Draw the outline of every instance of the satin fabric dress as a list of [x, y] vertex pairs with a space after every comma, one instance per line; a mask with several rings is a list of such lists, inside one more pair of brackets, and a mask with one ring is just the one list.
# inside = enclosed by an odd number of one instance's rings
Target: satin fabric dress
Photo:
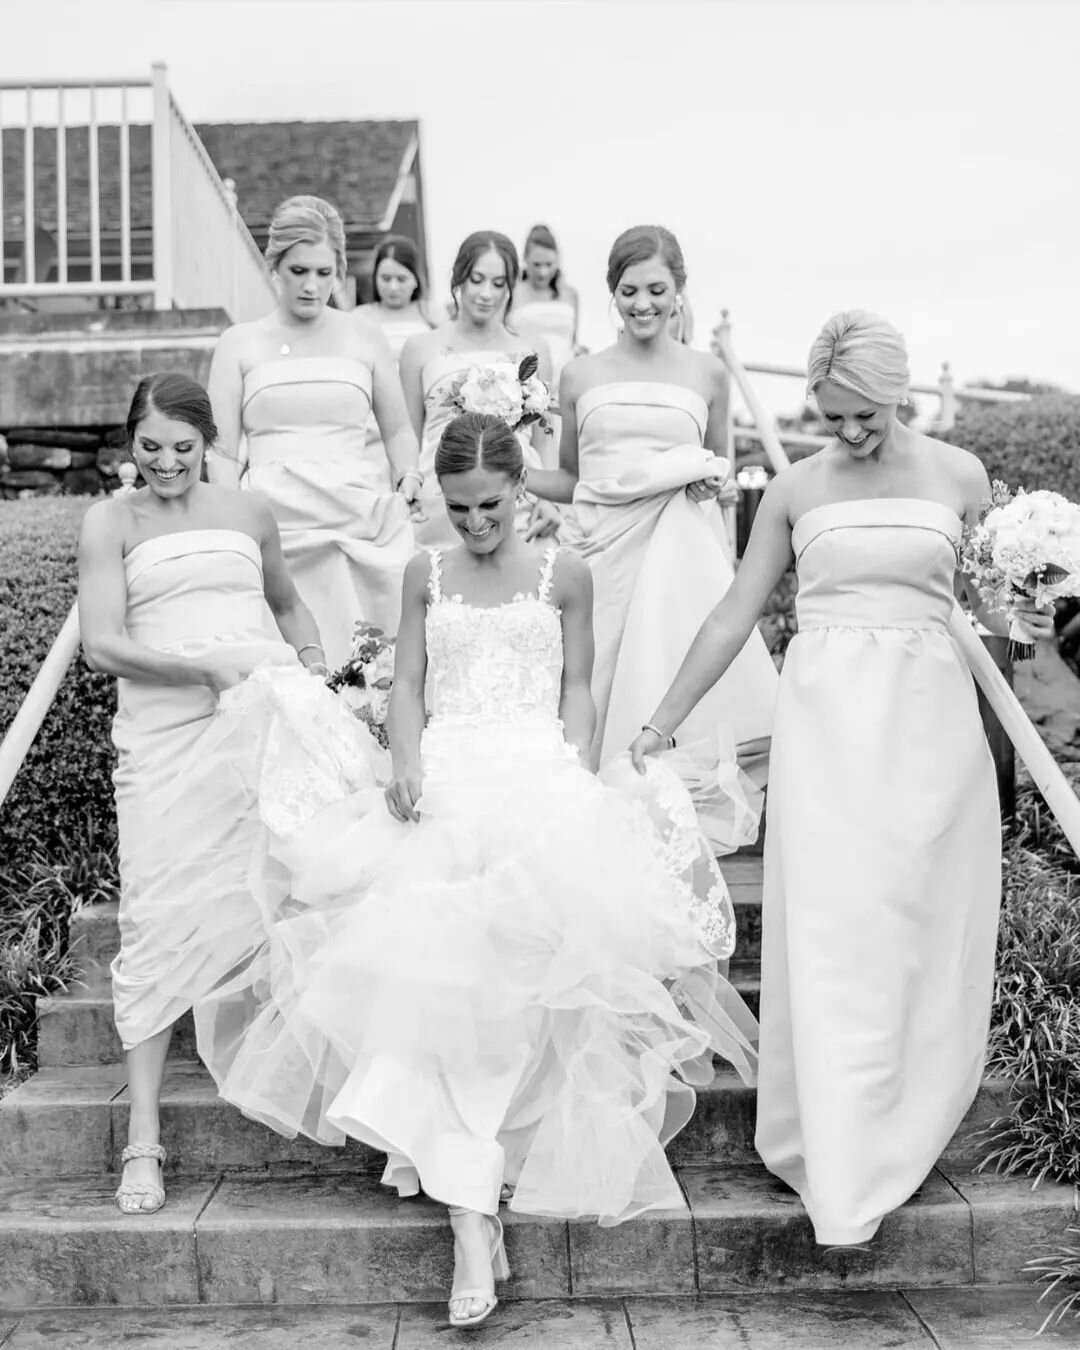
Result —
[[[258, 917], [246, 885], [248, 863], [262, 824], [242, 783], [206, 759], [205, 748], [212, 739], [216, 697], [208, 685], [175, 686], [120, 679], [113, 737], [119, 758], [114, 776], [119, 837], [121, 947], [112, 967], [115, 1020], [122, 1043], [129, 1049], [169, 1026], [250, 949], [253, 922]], [[246, 533], [227, 529], [189, 530], [156, 537], [135, 546], [124, 559], [127, 588], [126, 635], [158, 651], [194, 657], [224, 649], [252, 670], [265, 663], [299, 667], [294, 651], [281, 639], [264, 600], [260, 545]]]
[[390, 492], [382, 449], [373, 452], [365, 437], [371, 410], [371, 370], [351, 357], [289, 357], [261, 363], [244, 377], [242, 422], [247, 441], [248, 472], [244, 483], [267, 496], [279, 526], [286, 560], [301, 597], [315, 618], [331, 670], [348, 658], [354, 626], [363, 619], [395, 635], [400, 617], [400, 597], [404, 568], [416, 548], [408, 505], [400, 495]]
[[796, 522], [792, 540], [798, 567], [797, 633], [785, 655], [773, 736], [764, 867], [761, 1073], [756, 1144], [765, 1164], [801, 1195], [821, 1244], [865, 1243], [887, 1213], [906, 1201], [926, 1178], [973, 1101], [981, 1079], [990, 1014], [1001, 882], [999, 812], [995, 774], [968, 668], [948, 631], [961, 522], [949, 508], [932, 501], [901, 499], [847, 501], [811, 509]]
[[[594, 628], [596, 644], [593, 690], [598, 712], [597, 740], [602, 764], [629, 745], [668, 688], [703, 620], [726, 592], [734, 577], [716, 504], [697, 505], [687, 497], [685, 487], [706, 477], [728, 475], [729, 464], [703, 447], [709, 407], [699, 394], [682, 386], [659, 382], [619, 381], [589, 388], [578, 400], [579, 479], [564, 539], [589, 562], [594, 582]], [[778, 676], [761, 636], [755, 631], [731, 667], [676, 731], [680, 743], [704, 745], [715, 738], [720, 726], [739, 748], [770, 736]]]
[[[405, 342], [412, 337], [431, 331], [432, 326], [423, 317], [411, 312], [398, 316], [373, 305], [365, 308], [365, 312], [370, 313], [383, 331], [395, 361], [399, 362]], [[387, 493], [393, 491], [392, 473], [376, 418], [372, 417], [368, 421], [366, 436], [367, 452], [378, 465], [379, 483]]]

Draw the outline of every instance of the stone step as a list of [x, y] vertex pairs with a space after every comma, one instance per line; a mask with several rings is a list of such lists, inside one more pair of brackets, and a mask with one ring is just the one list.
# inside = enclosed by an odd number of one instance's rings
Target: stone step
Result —
[[[518, 1300], [499, 1307], [483, 1334], [488, 1344], [560, 1350], [718, 1350], [738, 1346], [746, 1350], [793, 1350], [792, 1328], [798, 1328], [797, 1350], [1010, 1350], [1033, 1341], [1047, 1309], [1029, 1284], [993, 1287], [833, 1291], [789, 1291], [693, 1296]], [[260, 1307], [80, 1308], [34, 1310], [0, 1316], [0, 1347], [12, 1350], [162, 1350], [164, 1334], [170, 1350], [293, 1350], [304, 1342], [328, 1350], [440, 1350], [448, 1344], [445, 1302], [430, 1304], [265, 1305]], [[1077, 1345], [1075, 1325], [1068, 1319], [1043, 1334], [1051, 1346]]]
[[[88, 975], [64, 995], [38, 999], [38, 1064], [44, 1068], [115, 1064], [122, 1059], [122, 1050], [114, 1027], [110, 986], [107, 974], [99, 971]], [[732, 961], [730, 979], [756, 1017], [760, 1004], [760, 976], [758, 963]], [[194, 1029], [192, 1016], [186, 1013], [176, 1025], [169, 1051], [170, 1061], [193, 1061], [196, 1057]]]
[[[120, 1154], [127, 1139], [129, 1101], [124, 1067], [108, 1066], [43, 1069], [0, 1101], [0, 1175], [54, 1177], [100, 1173], [119, 1168]], [[168, 1173], [183, 1176], [238, 1170], [382, 1171], [382, 1155], [352, 1141], [339, 1148], [324, 1147], [302, 1137], [291, 1141], [249, 1119], [220, 1099], [208, 1072], [198, 1063], [174, 1063], [167, 1068], [162, 1097], [162, 1142], [169, 1153]], [[698, 1092], [697, 1108], [690, 1122], [670, 1143], [668, 1151], [674, 1165], [747, 1164], [758, 1162], [753, 1145], [757, 1094], [729, 1070], [721, 1070], [712, 1085]], [[945, 1154], [948, 1161], [970, 1162], [981, 1156], [977, 1131], [1007, 1111], [1008, 1083], [988, 1079]]]
[[[423, 1198], [400, 1200], [369, 1175], [345, 1173], [319, 1176], [218, 1175], [170, 1180], [168, 1204], [156, 1216], [124, 1217], [113, 1205], [114, 1176], [0, 1181], [0, 1253], [4, 1274], [3, 1301], [7, 1310], [45, 1305], [418, 1303], [444, 1300], [451, 1275], [451, 1242], [445, 1209]], [[513, 1276], [503, 1292], [512, 1299], [732, 1293], [784, 1289], [925, 1288], [1016, 1283], [1028, 1258], [1062, 1243], [1075, 1212], [1072, 1187], [991, 1180], [952, 1173], [947, 1166], [934, 1170], [912, 1201], [886, 1219], [868, 1252], [829, 1252], [816, 1248], [808, 1218], [795, 1196], [760, 1167], [684, 1168], [679, 1173], [689, 1207], [686, 1211], [650, 1213], [615, 1228], [506, 1214], [507, 1249]]]
[[[736, 913], [738, 936], [737, 956], [741, 960], [757, 960], [760, 956], [762, 859], [756, 856], [739, 854], [720, 859], [720, 865], [730, 890]], [[86, 979], [94, 979], [107, 968], [119, 948], [116, 903], [89, 907], [73, 918], [71, 926], [72, 942], [81, 976]]]

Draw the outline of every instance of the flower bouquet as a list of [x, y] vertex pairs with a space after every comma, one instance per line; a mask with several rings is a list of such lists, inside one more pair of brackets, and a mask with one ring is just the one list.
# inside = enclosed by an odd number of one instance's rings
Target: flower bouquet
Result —
[[538, 376], [539, 360], [532, 352], [517, 363], [511, 358], [482, 365], [474, 365], [455, 379], [444, 397], [444, 405], [460, 413], [469, 412], [490, 414], [504, 420], [515, 432], [537, 422], [547, 434], [552, 434], [552, 427], [545, 414], [553, 403], [549, 388]]
[[983, 512], [979, 524], [965, 531], [959, 562], [990, 609], [1010, 612], [1009, 657], [1015, 660], [1031, 659], [1036, 651], [1030, 635], [1014, 611], [1017, 599], [1031, 599], [1040, 608], [1062, 597], [1080, 595], [1080, 507], [1054, 491], [1012, 491], [1006, 484], [994, 481], [991, 501]]
[[395, 641], [386, 637], [382, 630], [362, 620], [355, 625], [351, 651], [348, 660], [327, 678], [327, 687], [339, 694], [354, 715], [365, 722], [380, 745], [389, 748], [385, 726], [393, 680]]

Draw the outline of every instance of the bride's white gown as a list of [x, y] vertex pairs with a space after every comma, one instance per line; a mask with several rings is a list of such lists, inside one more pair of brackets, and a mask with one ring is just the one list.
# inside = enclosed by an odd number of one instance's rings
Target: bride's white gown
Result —
[[485, 610], [441, 593], [441, 556], [434, 552], [426, 628], [432, 712], [422, 740], [423, 788], [418, 825], [392, 820], [378, 790], [378, 764], [350, 766], [353, 783], [334, 788], [336, 747], [323, 745], [309, 718], [294, 717], [273, 672], [261, 672], [227, 697], [221, 724], [243, 740], [252, 725], [265, 737], [259, 788], [275, 867], [264, 868], [267, 941], [258, 955], [196, 1009], [201, 1051], [227, 1100], [281, 1132], [337, 1143], [352, 1135], [389, 1155], [384, 1180], [406, 1195], [422, 1189], [440, 1201], [494, 1213], [504, 1179], [515, 1183], [514, 1210], [615, 1223], [648, 1209], [684, 1206], [662, 1145], [690, 1119], [697, 1085], [710, 1081], [715, 1050], [752, 1080], [756, 1023], [716, 966], [734, 947], [734, 919], [728, 894], [684, 788], [663, 762], [639, 779], [623, 756], [602, 781], [586, 770], [564, 739], [559, 710], [563, 660], [561, 620], [548, 595], [555, 550], [550, 550], [535, 592]]

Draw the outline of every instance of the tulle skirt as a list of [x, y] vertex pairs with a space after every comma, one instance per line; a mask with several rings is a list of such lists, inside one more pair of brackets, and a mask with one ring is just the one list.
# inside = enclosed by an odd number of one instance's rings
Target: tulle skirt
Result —
[[[332, 785], [341, 746], [328, 753], [308, 721], [291, 708], [290, 680], [269, 674], [247, 681], [226, 709], [231, 736], [263, 745], [258, 778], [268, 849], [253, 872], [267, 938], [196, 1010], [200, 1050], [228, 1101], [280, 1132], [334, 1144], [351, 1135], [389, 1155], [384, 1180], [406, 1195], [421, 1188], [438, 1200], [494, 1213], [503, 1182], [515, 1185], [512, 1209], [616, 1223], [648, 1209], [684, 1205], [662, 1146], [693, 1114], [696, 1086], [712, 1080], [714, 1052], [723, 1055], [749, 1082], [755, 1073], [757, 1024], [717, 968], [735, 944], [730, 900], [687, 793], [669, 767], [656, 763], [642, 780], [623, 758], [611, 768], [618, 787], [585, 771], [553, 716], [474, 722], [433, 720], [423, 738], [423, 788], [418, 825], [393, 820], [378, 786], [386, 764], [370, 741], [348, 784]], [[753, 828], [744, 809], [727, 818], [739, 841]]]

